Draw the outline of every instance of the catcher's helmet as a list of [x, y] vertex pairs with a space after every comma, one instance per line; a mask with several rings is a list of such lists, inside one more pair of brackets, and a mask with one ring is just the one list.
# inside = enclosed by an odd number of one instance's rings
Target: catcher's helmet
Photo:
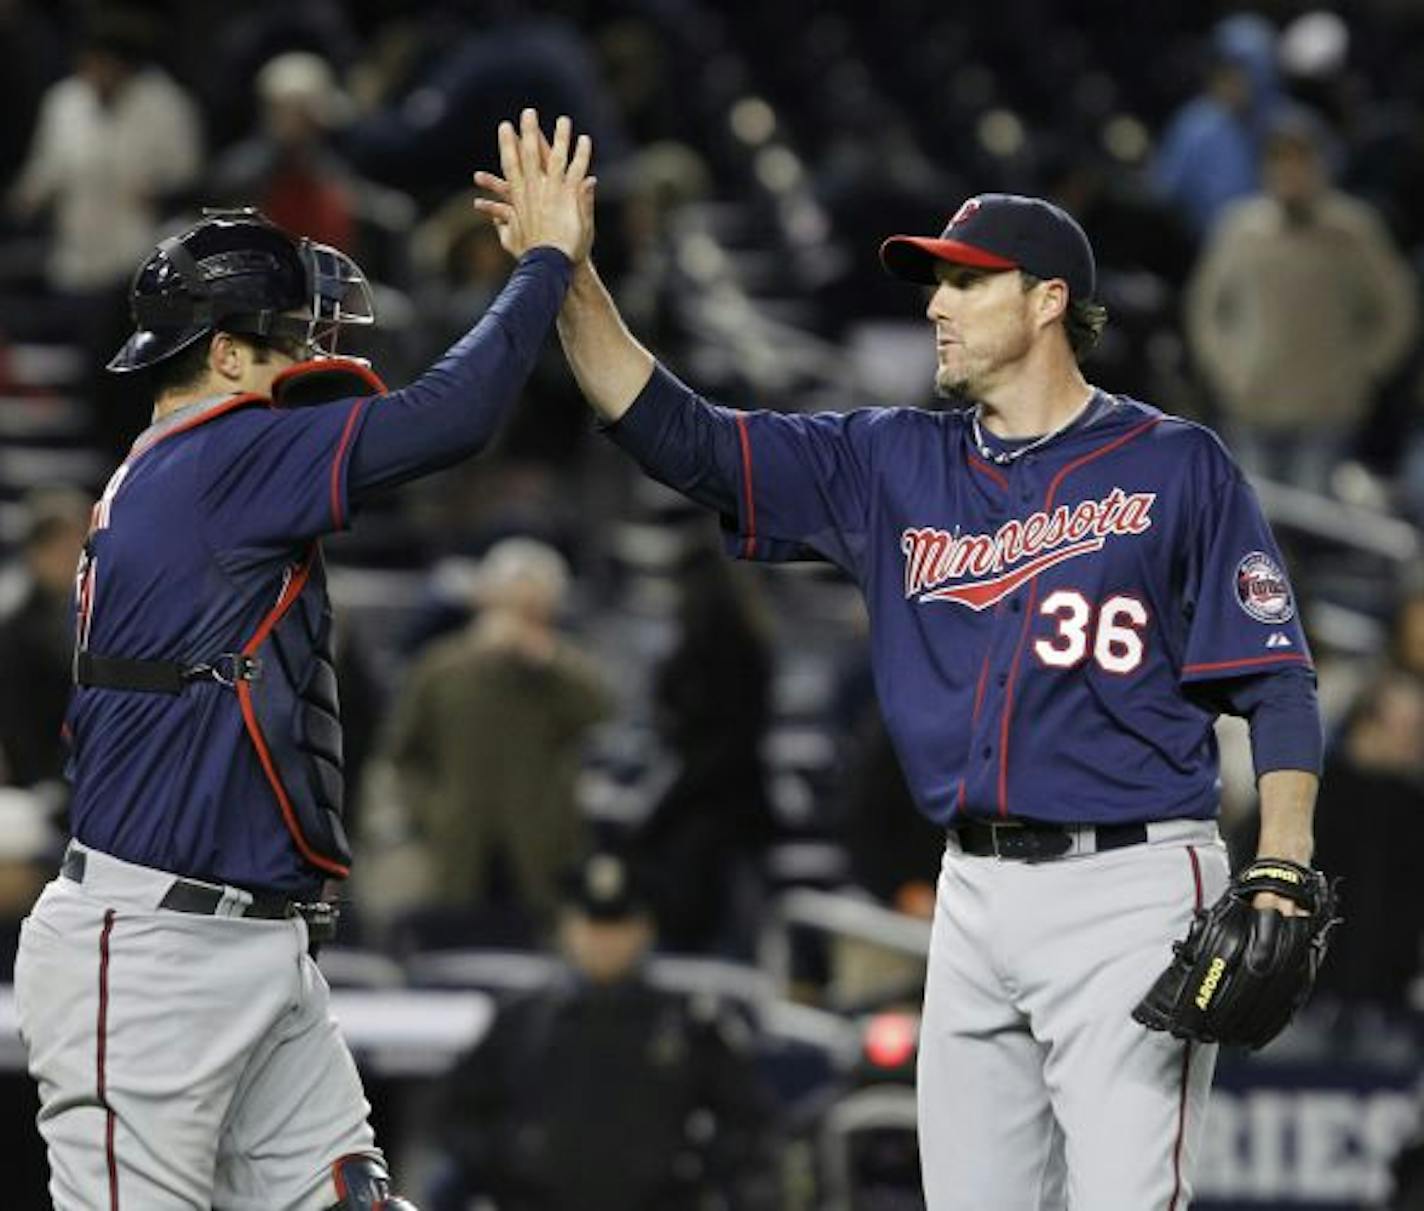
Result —
[[108, 370], [120, 373], [146, 368], [167, 359], [214, 330], [295, 340], [309, 356], [334, 354], [339, 328], [347, 324], [364, 325], [375, 321], [371, 293], [365, 275], [350, 257], [327, 245], [292, 236], [252, 208], [205, 212], [205, 217], [185, 231], [161, 242], [135, 273], [130, 289], [130, 307], [136, 330], [108, 363]]

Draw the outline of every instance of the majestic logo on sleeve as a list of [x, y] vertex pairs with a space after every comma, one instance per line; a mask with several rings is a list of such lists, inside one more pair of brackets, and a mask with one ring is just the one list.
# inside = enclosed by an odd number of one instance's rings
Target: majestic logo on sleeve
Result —
[[1289, 583], [1285, 574], [1276, 562], [1267, 554], [1257, 551], [1245, 556], [1238, 565], [1235, 579], [1238, 602], [1248, 616], [1262, 623], [1280, 624], [1290, 621], [1294, 616], [1294, 603]]
[[905, 596], [923, 601], [951, 601], [979, 611], [989, 608], [1052, 566], [1102, 549], [1108, 537], [1140, 535], [1150, 528], [1155, 493], [1125, 493], [1115, 487], [1104, 499], [1057, 506], [1052, 512], [1034, 512], [1026, 518], [1010, 520], [992, 534], [953, 534], [937, 528], [906, 528], [901, 534], [901, 548], [905, 558]]

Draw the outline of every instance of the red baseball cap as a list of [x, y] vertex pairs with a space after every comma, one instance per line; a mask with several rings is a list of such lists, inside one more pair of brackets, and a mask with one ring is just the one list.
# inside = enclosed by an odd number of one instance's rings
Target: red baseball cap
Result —
[[935, 262], [942, 261], [995, 270], [1021, 269], [1040, 279], [1064, 279], [1073, 298], [1091, 299], [1096, 287], [1095, 257], [1083, 228], [1063, 209], [1043, 199], [1012, 194], [988, 193], [969, 198], [960, 206], [939, 238], [901, 235], [888, 238], [880, 248], [881, 263], [892, 275], [925, 285], [936, 285]]

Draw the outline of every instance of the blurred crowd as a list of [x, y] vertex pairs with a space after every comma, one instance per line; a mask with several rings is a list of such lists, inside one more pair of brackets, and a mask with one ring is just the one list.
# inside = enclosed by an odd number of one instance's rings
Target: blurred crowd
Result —
[[[1424, 838], [1424, 370], [1418, 332], [1424, 231], [1424, 8], [1397, 0], [1140, 6], [1025, 0], [975, 7], [902, 0], [757, 5], [700, 0], [449, 0], [406, 8], [364, 0], [0, 3], [0, 669], [0, 979], [21, 917], [62, 844], [70, 586], [90, 501], [147, 418], [151, 400], [100, 369], [126, 332], [128, 275], [151, 245], [210, 206], [255, 205], [285, 227], [349, 251], [373, 279], [380, 323], [363, 354], [393, 383], [415, 375], [479, 317], [510, 269], [492, 229], [470, 206], [472, 170], [495, 165], [494, 126], [526, 104], [570, 116], [596, 140], [600, 267], [637, 335], [704, 391], [734, 404], [799, 410], [890, 403], [932, 407], [933, 347], [916, 299], [881, 274], [875, 249], [890, 232], [935, 233], [966, 195], [999, 189], [1048, 195], [1077, 215], [1094, 241], [1110, 328], [1090, 369], [1094, 382], [1216, 426], [1256, 482], [1289, 555], [1320, 670], [1330, 750], [1319, 810], [1319, 865], [1344, 877], [1348, 926], [1322, 977], [1322, 1014], [1383, 1016], [1416, 1043], [1424, 921], [1409, 871]], [[715, 525], [641, 479], [596, 435], [570, 378], [552, 349], [491, 453], [384, 500], [327, 549], [339, 612], [351, 827], [360, 849], [343, 941], [402, 961], [428, 951], [569, 949], [567, 869], [593, 853], [614, 860], [640, 893], [579, 891], [573, 903], [640, 924], [619, 979], [650, 949], [754, 963], [777, 898], [800, 887], [828, 891], [914, 919], [927, 918], [940, 842], [912, 810], [873, 703], [856, 592], [827, 569], [748, 572], [718, 555]], [[919, 964], [854, 938], [829, 938], [794, 954], [796, 995], [841, 1014], [915, 1003]], [[1227, 829], [1238, 854], [1251, 847], [1253, 798], [1240, 735], [1225, 727]], [[721, 1099], [744, 1119], [765, 1093], [725, 1058], [720, 1085], [649, 1085], [684, 1107]], [[627, 1012], [671, 1020], [668, 1046], [737, 1050], [716, 1015], [685, 1019], [654, 998]], [[524, 1048], [557, 1048], [560, 1029], [599, 1033], [606, 1007], [572, 1009], [556, 990]], [[715, 1205], [760, 1206], [764, 1140], [728, 1144], [742, 1168]], [[511, 1093], [485, 1060], [467, 1061], [491, 1092], [451, 1109], [451, 1122], [478, 1122]], [[1328, 1045], [1368, 1050], [1379, 1031], [1330, 1029]]]

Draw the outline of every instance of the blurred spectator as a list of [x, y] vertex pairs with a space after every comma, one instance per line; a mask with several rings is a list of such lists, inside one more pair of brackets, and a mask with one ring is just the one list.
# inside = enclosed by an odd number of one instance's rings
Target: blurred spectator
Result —
[[633, 841], [649, 872], [662, 941], [670, 951], [749, 950], [759, 887], [760, 858], [773, 833], [762, 752], [770, 717], [771, 656], [758, 600], [751, 595], [752, 586], [712, 547], [700, 542], [686, 554], [677, 575], [679, 636], [676, 646], [654, 674], [655, 722], [664, 746], [678, 761], [678, 772]]
[[202, 149], [198, 112], [186, 92], [150, 60], [158, 36], [153, 20], [140, 10], [100, 9], [89, 27], [74, 72], [46, 91], [31, 147], [11, 199], [23, 218], [53, 209], [54, 238], [49, 269], [50, 284], [64, 292], [91, 294], [125, 281], [154, 242], [166, 199], [194, 181], [201, 167]]
[[1187, 330], [1198, 363], [1214, 388], [1235, 455], [1248, 472], [1280, 478], [1320, 492], [1326, 488], [1335, 463], [1349, 454], [1357, 431], [1370, 412], [1378, 386], [1401, 365], [1417, 326], [1416, 286], [1412, 272], [1372, 207], [1331, 187], [1323, 161], [1318, 123], [1303, 111], [1293, 111], [1277, 119], [1264, 151], [1265, 192], [1231, 208], [1213, 233], [1188, 291]]
[[771, 1103], [751, 1064], [748, 1027], [709, 1004], [656, 989], [646, 980], [642, 966], [654, 940], [654, 924], [628, 865], [610, 853], [596, 853], [571, 878], [558, 936], [568, 968], [550, 986], [500, 1009], [488, 1034], [444, 1081], [439, 1131], [455, 1173], [431, 1203], [432, 1211], [462, 1211], [476, 1192], [493, 1198], [500, 1211], [693, 1211], [698, 1208], [776, 1209]]
[[514, 538], [492, 546], [480, 567], [475, 597], [480, 613], [462, 633], [436, 641], [418, 658], [391, 713], [383, 749], [398, 777], [399, 797], [426, 852], [431, 874], [427, 902], [448, 914], [447, 923], [464, 931], [489, 929], [499, 936], [468, 939], [528, 944], [554, 916], [558, 873], [586, 847], [586, 827], [573, 796], [582, 741], [589, 728], [610, 714], [611, 702], [600, 674], [556, 631], [556, 617], [568, 591], [569, 571], [560, 554], [531, 539]]
[[1281, 98], [1276, 66], [1276, 30], [1265, 18], [1243, 12], [1222, 20], [1212, 31], [1211, 62], [1203, 89], [1172, 117], [1163, 135], [1152, 171], [1157, 190], [1174, 205], [1198, 237], [1207, 235], [1227, 205], [1257, 189], [1261, 137]]
[[226, 146], [240, 139], [257, 119], [253, 84], [263, 65], [287, 51], [311, 51], [341, 69], [351, 66], [364, 42], [356, 27], [359, 7], [344, 0], [247, 0], [241, 5], [214, 4], [184, 8], [174, 34], [181, 61], [202, 63], [189, 81], [202, 98], [214, 146]]
[[1350, 944], [1335, 947], [1321, 971], [1318, 987], [1320, 994], [1388, 1010], [1402, 1010], [1408, 1005], [1410, 988], [1420, 973], [1421, 944], [1424, 940], [1424, 909], [1415, 884], [1417, 856], [1424, 847], [1424, 680], [1393, 670], [1381, 676], [1366, 690], [1345, 726], [1342, 739], [1326, 763], [1317, 815], [1316, 862], [1332, 876], [1340, 876]]
[[289, 51], [268, 61], [257, 75], [256, 89], [261, 105], [261, 130], [228, 150], [212, 169], [212, 188], [225, 201], [255, 205], [277, 224], [294, 232], [355, 254], [356, 216], [352, 185], [344, 162], [327, 141], [328, 132], [346, 117], [349, 103], [328, 63], [316, 54]]
[[81, 393], [93, 410], [92, 435], [118, 460], [136, 433], [146, 425], [153, 401], [140, 383], [105, 374], [101, 368], [130, 331], [126, 291], [133, 266], [143, 259], [158, 237], [160, 223], [201, 171], [203, 150], [198, 110], [186, 90], [152, 61], [160, 36], [156, 17], [139, 8], [105, 7], [94, 9], [73, 73], [52, 86], [44, 96], [29, 155], [9, 199], [14, 212], [24, 223], [47, 218], [51, 234], [45, 275], [56, 297], [51, 306], [36, 309], [44, 318], [40, 337], [81, 346], [86, 374]]
[[70, 695], [73, 638], [72, 599], [77, 563], [87, 533], [89, 506], [84, 496], [66, 491], [35, 493], [27, 503], [29, 516], [22, 550], [28, 584], [19, 603], [0, 623], [0, 732], [0, 781], [25, 787], [62, 778], [67, 753], [61, 732]]
[[[357, 176], [334, 144], [335, 133], [351, 116], [352, 104], [326, 59], [314, 53], [294, 51], [277, 55], [264, 65], [254, 81], [261, 109], [259, 130], [227, 151], [213, 169], [211, 187], [216, 196], [230, 204], [254, 204], [284, 228], [351, 253], [384, 284], [403, 284], [408, 276], [404, 248], [415, 213], [414, 203], [405, 195]], [[475, 312], [466, 312], [462, 335]]]

